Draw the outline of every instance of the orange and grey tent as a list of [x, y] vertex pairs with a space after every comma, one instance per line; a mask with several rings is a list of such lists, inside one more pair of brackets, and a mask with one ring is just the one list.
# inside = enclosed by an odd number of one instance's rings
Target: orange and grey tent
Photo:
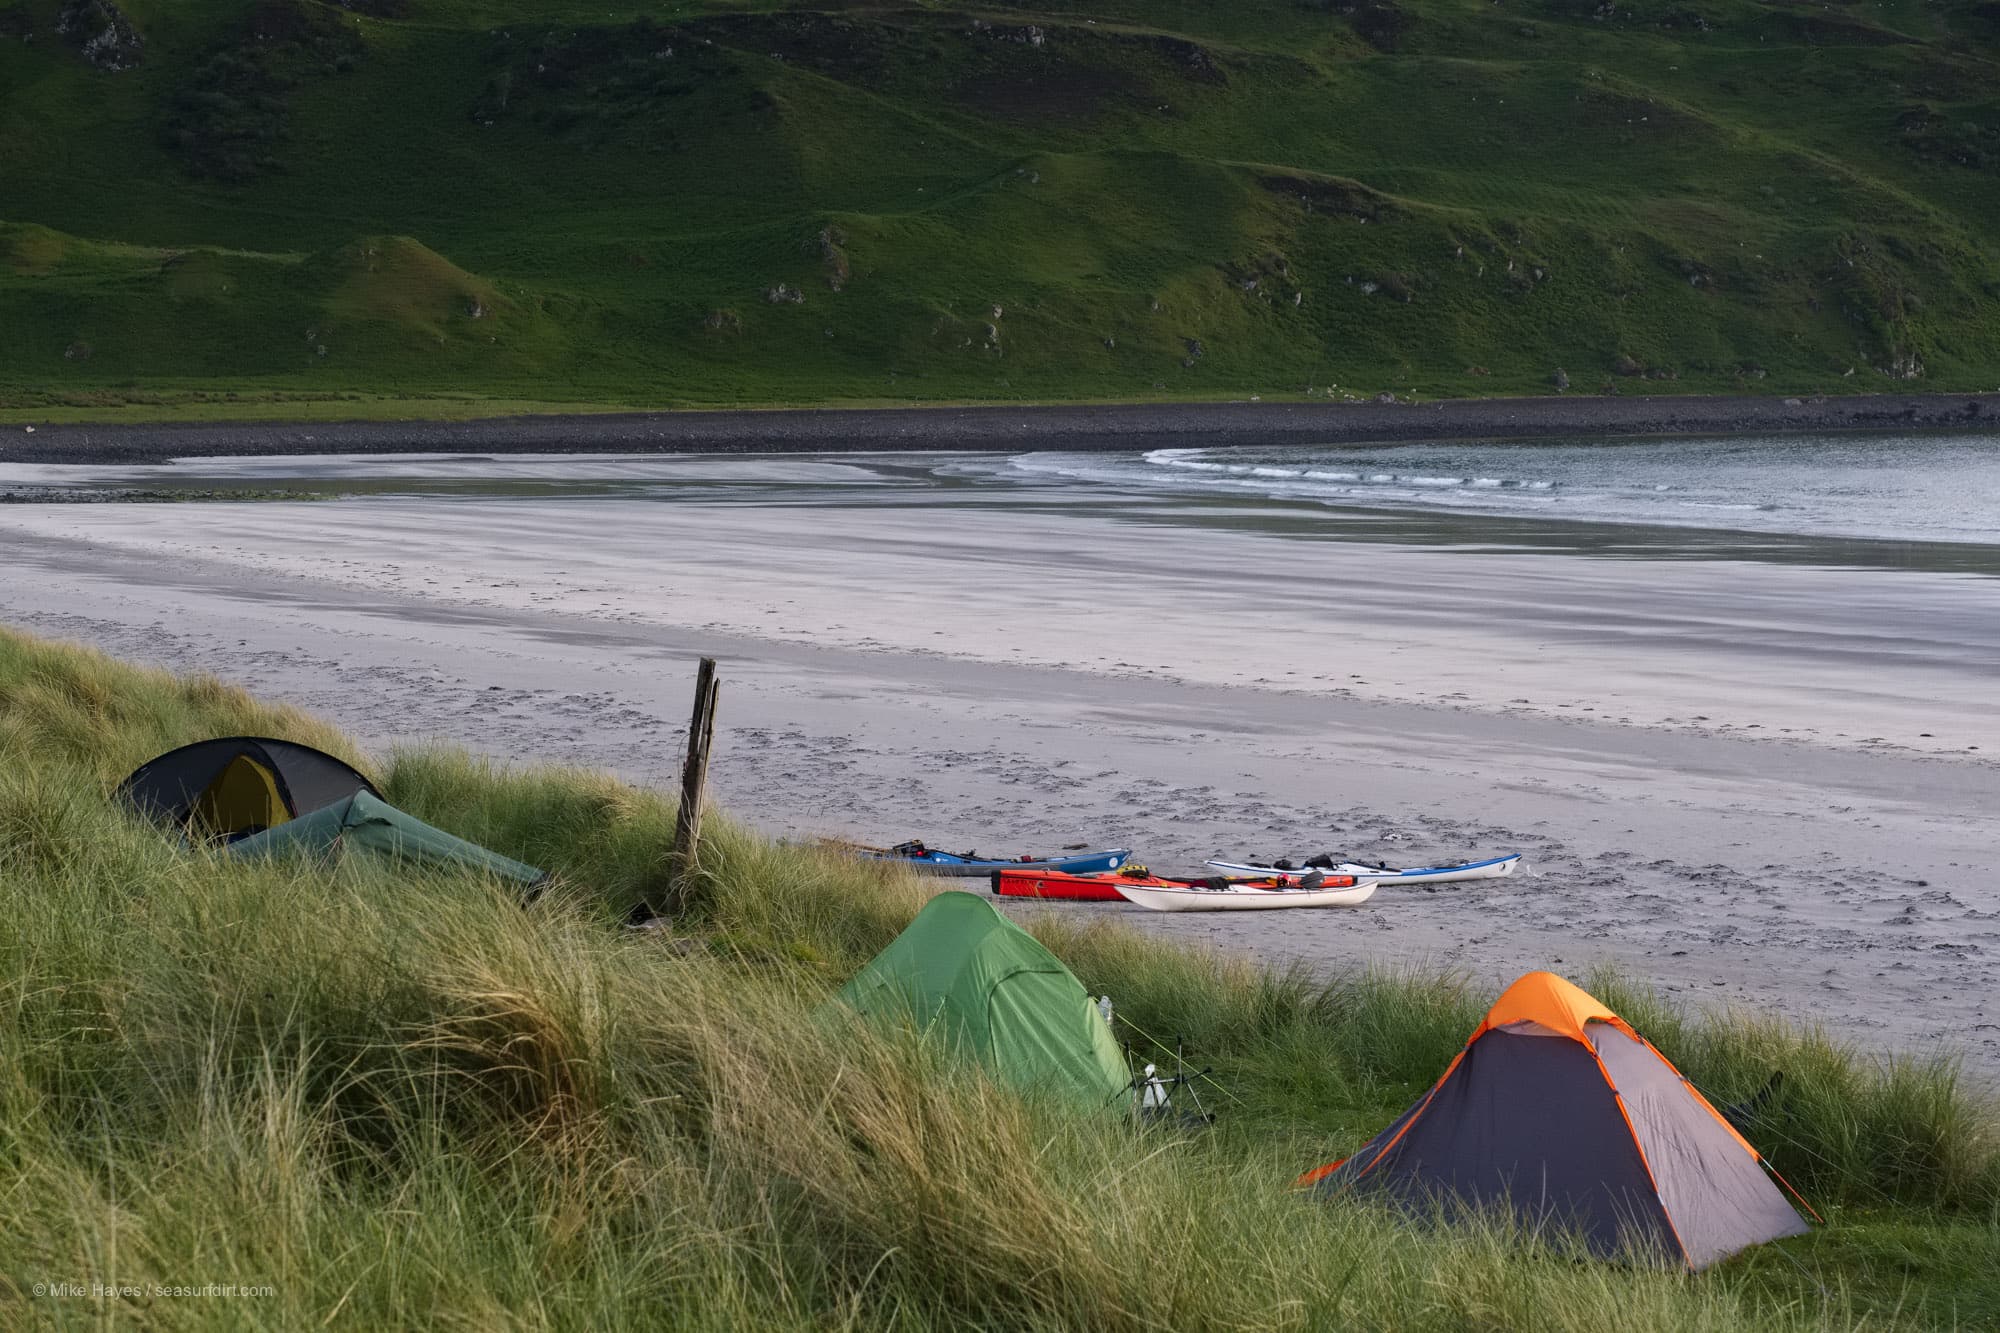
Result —
[[380, 797], [365, 777], [338, 759], [308, 746], [276, 739], [238, 736], [198, 742], [162, 755], [141, 766], [120, 785], [116, 794], [152, 820], [186, 829], [194, 838], [236, 840], [361, 792]]
[[1591, 995], [1552, 973], [1532, 972], [1508, 987], [1431, 1090], [1360, 1151], [1300, 1178], [1323, 1191], [1375, 1192], [1415, 1208], [1444, 1212], [1508, 1210], [1525, 1225], [1575, 1234], [1595, 1254], [1607, 1258], [1656, 1259], [1697, 1271], [1751, 1245], [1808, 1230], [1767, 1173], [1759, 1154], [1655, 1048]]

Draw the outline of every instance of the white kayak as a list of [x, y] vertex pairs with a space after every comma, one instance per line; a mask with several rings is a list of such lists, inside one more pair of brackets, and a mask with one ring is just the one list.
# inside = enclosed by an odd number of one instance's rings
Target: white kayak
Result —
[[1140, 907], [1158, 911], [1255, 910], [1321, 907], [1354, 907], [1366, 902], [1375, 892], [1377, 886], [1372, 880], [1337, 888], [1255, 888], [1238, 884], [1224, 887], [1148, 887], [1117, 883], [1118, 892], [1127, 900]]
[[[1349, 861], [1322, 868], [1328, 874], [1364, 877], [1384, 884], [1439, 883], [1504, 877], [1513, 872], [1521, 860], [1520, 853], [1485, 860], [1422, 868], [1396, 868], [1383, 865], [1375, 866]], [[1251, 876], [1296, 875], [1306, 872], [1304, 867], [1285, 869], [1210, 859], [1206, 865], [1226, 874]]]

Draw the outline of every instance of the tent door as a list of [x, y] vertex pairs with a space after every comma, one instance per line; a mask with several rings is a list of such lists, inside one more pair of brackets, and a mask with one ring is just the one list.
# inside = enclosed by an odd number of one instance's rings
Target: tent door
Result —
[[275, 773], [246, 755], [237, 755], [195, 801], [190, 810], [190, 823], [196, 835], [234, 840], [288, 821], [292, 816], [281, 793]]

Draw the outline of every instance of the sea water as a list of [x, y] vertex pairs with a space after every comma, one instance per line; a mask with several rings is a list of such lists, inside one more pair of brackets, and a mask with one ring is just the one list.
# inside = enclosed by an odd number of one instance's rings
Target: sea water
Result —
[[133, 487], [428, 500], [594, 498], [788, 505], [1060, 508], [1086, 506], [1154, 527], [1254, 527], [1282, 535], [1458, 545], [1490, 543], [1614, 555], [1757, 558], [1879, 564], [1909, 563], [1907, 547], [1930, 548], [1915, 564], [2000, 573], [2000, 436], [1985, 434], [1408, 443], [1373, 445], [1191, 447], [1112, 452], [621, 455], [430, 454], [191, 458], [147, 465], [0, 466], [0, 487], [114, 492]]
[[1642, 441], [1479, 442], [1307, 447], [1164, 448], [1142, 453], [1034, 453], [1012, 457], [1006, 466], [1023, 480], [1059, 480], [1159, 494], [1252, 496], [1316, 507], [1445, 511], [1469, 515], [1903, 541], [1992, 543], [2000, 540], [2000, 435], [1679, 438]]

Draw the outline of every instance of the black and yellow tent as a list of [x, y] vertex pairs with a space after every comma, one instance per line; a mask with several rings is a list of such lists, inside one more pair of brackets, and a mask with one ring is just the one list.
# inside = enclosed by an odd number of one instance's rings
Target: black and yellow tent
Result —
[[380, 796], [364, 776], [340, 760], [308, 746], [272, 738], [236, 736], [203, 741], [168, 752], [141, 766], [120, 785], [116, 794], [152, 820], [186, 829], [192, 837], [234, 841], [362, 792]]
[[1610, 1010], [1575, 985], [1548, 972], [1533, 972], [1508, 987], [1431, 1090], [1363, 1148], [1300, 1179], [1322, 1190], [1376, 1193], [1426, 1211], [1508, 1210], [1525, 1224], [1574, 1234], [1600, 1258], [1655, 1259], [1697, 1271], [1746, 1247], [1808, 1229], [1768, 1175], [1759, 1153], [1655, 1048]]

